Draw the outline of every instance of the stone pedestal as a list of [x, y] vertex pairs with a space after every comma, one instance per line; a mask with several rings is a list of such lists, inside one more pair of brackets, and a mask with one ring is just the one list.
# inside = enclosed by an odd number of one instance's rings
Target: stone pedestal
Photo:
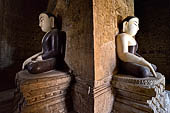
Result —
[[115, 99], [113, 109], [114, 113], [168, 113], [167, 110], [165, 103], [166, 96], [165, 89], [165, 80], [164, 76], [157, 72], [158, 78], [151, 77], [145, 78], [137, 78], [127, 75], [115, 75], [113, 78], [113, 83], [112, 81], [113, 89], [114, 89], [113, 92], [115, 95]]
[[16, 79], [16, 83], [18, 88], [23, 95], [25, 99], [26, 103], [22, 110], [22, 113], [69, 113], [69, 108], [72, 108], [68, 105], [72, 105], [70, 104], [71, 100], [70, 102], [69, 88], [70, 83], [71, 79], [70, 75], [64, 72], [56, 71], [53, 70], [51, 71], [39, 74], [31, 74], [26, 71], [21, 71], [18, 73], [17, 74]]

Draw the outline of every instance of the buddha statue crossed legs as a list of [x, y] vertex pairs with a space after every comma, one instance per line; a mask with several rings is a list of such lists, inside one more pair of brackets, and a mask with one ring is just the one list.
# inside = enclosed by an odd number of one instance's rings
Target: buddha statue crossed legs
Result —
[[120, 72], [122, 73], [131, 75], [142, 78], [152, 76], [157, 77], [156, 72], [156, 66], [152, 64], [147, 61], [142, 57], [138, 54], [136, 53], [138, 44], [137, 43], [134, 37], [139, 29], [139, 20], [138, 18], [133, 16], [130, 16], [125, 19], [124, 20], [121, 25], [120, 28], [122, 31], [122, 33], [118, 34], [116, 42], [117, 44], [117, 53], [120, 60], [120, 67], [119, 67], [121, 71]]
[[42, 31], [47, 33], [43, 36], [42, 43], [42, 51], [36, 54], [24, 61], [22, 68], [27, 70], [31, 73], [36, 74], [36, 73], [40, 73], [51, 70], [56, 69], [61, 69], [63, 66], [65, 62], [64, 61], [65, 54], [66, 38], [66, 33], [55, 28], [56, 19], [54, 15], [47, 13], [41, 13], [39, 16], [39, 26], [40, 26]]

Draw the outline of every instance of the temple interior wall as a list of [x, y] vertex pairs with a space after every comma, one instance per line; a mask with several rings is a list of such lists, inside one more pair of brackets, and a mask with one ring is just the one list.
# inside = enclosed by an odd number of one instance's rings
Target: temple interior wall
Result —
[[5, 89], [14, 88], [15, 76], [18, 71], [21, 70], [22, 64], [24, 60], [41, 50], [41, 39], [43, 35], [38, 25], [39, 25], [38, 17], [39, 13], [46, 10], [48, 2], [48, 0], [1, 0], [0, 3], [0, 33], [0, 78], [0, 91]]
[[92, 83], [94, 79], [94, 60], [93, 55], [94, 57], [93, 51], [94, 53], [93, 40], [93, 24], [92, 17], [93, 19], [92, 4], [92, 0], [67, 0], [69, 1], [63, 0], [50, 0], [49, 3], [48, 8], [47, 10], [57, 16], [58, 15], [62, 17], [62, 30], [66, 32], [67, 38], [66, 55], [65, 60], [71, 70], [73, 70], [75, 76], [83, 80], [88, 81]]
[[117, 60], [116, 59], [116, 46], [115, 44], [116, 36], [118, 33], [119, 32], [118, 27], [118, 23], [120, 23], [126, 16], [130, 15], [134, 15], [134, 7], [133, 0], [105, 0], [107, 1], [101, 0], [93, 0], [93, 9], [94, 35], [94, 48], [95, 72], [95, 80], [99, 80], [111, 75], [115, 74], [117, 70], [116, 65]]
[[[51, 0], [47, 1], [43, 0], [31, 0], [27, 1], [19, 0], [15, 1], [7, 0], [0, 0], [0, 14], [2, 15], [0, 18], [0, 73], [1, 77], [0, 82], [0, 90], [8, 89], [14, 87], [14, 81], [15, 75], [21, 68], [23, 61], [27, 58], [41, 50], [41, 41], [43, 34], [38, 25], [38, 15], [43, 11], [47, 10], [57, 15], [61, 15], [63, 23], [62, 28], [67, 34], [67, 42], [66, 57], [65, 59], [70, 68], [74, 71], [76, 75], [85, 80], [93, 81], [94, 79], [99, 80], [109, 75], [114, 71], [116, 71], [115, 39], [116, 34], [118, 33], [117, 24], [124, 18], [129, 15], [133, 15], [133, 0], [105, 0], [107, 1], [99, 0]], [[169, 52], [170, 46], [168, 45], [170, 40], [169, 23], [169, 1], [167, 0], [163, 2], [156, 0], [151, 0], [145, 1], [135, 0], [135, 15], [139, 17], [140, 21], [140, 31], [137, 37], [139, 44], [139, 53], [145, 58], [158, 66], [158, 71], [165, 75], [168, 80], [170, 80], [169, 73], [170, 75], [169, 62]]]
[[170, 31], [169, 33], [170, 27], [170, 4], [169, 0], [159, 1], [161, 0], [149, 0], [145, 1], [135, 0], [135, 14], [140, 20], [139, 25], [140, 29], [136, 37], [136, 39], [138, 42], [139, 46], [138, 53], [146, 59], [152, 63], [157, 65], [158, 69], [158, 71], [165, 75], [166, 79], [170, 83], [170, 58], [170, 45], [169, 47], [170, 41]]

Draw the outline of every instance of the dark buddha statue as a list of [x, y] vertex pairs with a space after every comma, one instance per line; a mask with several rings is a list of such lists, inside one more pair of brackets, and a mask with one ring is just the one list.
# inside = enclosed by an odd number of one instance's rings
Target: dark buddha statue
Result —
[[61, 70], [64, 66], [65, 62], [64, 61], [65, 54], [66, 38], [66, 33], [59, 28], [56, 28], [55, 22], [56, 24], [56, 18], [54, 15], [47, 13], [41, 13], [39, 16], [39, 25], [44, 33], [45, 31], [46, 33], [42, 40], [42, 51], [34, 55], [26, 60], [25, 61], [23, 64], [22, 69], [25, 69], [29, 71], [30, 73], [35, 74], [44, 72], [55, 69]]

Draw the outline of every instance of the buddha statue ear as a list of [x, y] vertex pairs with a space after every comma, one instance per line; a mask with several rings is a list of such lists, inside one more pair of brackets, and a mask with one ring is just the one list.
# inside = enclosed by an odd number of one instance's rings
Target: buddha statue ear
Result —
[[54, 25], [54, 17], [50, 17], [50, 24], [52, 28], [56, 27]]
[[123, 23], [123, 32], [127, 31], [128, 22], [126, 21], [124, 22]]

